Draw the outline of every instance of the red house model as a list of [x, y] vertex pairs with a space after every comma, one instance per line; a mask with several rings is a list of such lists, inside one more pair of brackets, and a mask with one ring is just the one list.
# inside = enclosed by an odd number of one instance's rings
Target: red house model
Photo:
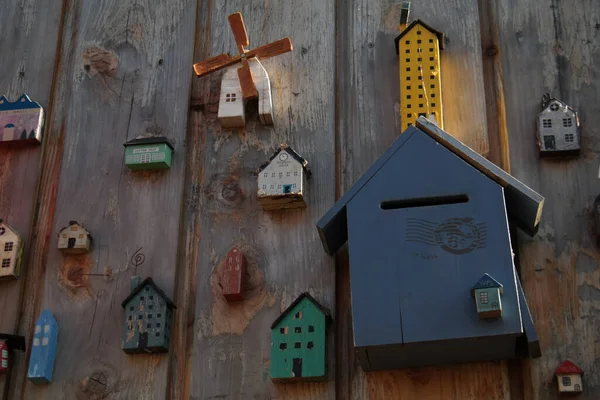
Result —
[[237, 247], [232, 247], [228, 253], [225, 264], [225, 268], [222, 285], [223, 287], [223, 294], [227, 301], [242, 301], [244, 299], [246, 268], [247, 261], [244, 255]]
[[569, 360], [565, 360], [555, 371], [556, 378], [557, 376], [559, 393], [578, 393], [582, 392], [582, 378], [583, 372], [576, 364]]
[[4, 334], [0, 333], [0, 374], [6, 374], [10, 369], [12, 364], [10, 358], [13, 350], [18, 350], [25, 351], [25, 338], [22, 336]]

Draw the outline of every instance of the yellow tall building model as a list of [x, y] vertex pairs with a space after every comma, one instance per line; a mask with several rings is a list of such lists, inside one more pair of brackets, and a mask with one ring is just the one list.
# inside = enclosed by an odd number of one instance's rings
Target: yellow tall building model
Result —
[[396, 51], [399, 57], [400, 94], [400, 113], [402, 131], [414, 124], [419, 116], [424, 116], [429, 119], [433, 119], [443, 130], [443, 115], [440, 70], [440, 51], [444, 46], [444, 34], [432, 28], [419, 20], [415, 20], [395, 38]]

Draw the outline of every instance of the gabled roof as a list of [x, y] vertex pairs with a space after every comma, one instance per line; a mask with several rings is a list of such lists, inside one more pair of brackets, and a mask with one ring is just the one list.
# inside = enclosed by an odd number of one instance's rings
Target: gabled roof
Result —
[[41, 108], [40, 104], [36, 102], [31, 101], [29, 97], [24, 93], [18, 100], [14, 102], [10, 102], [5, 96], [0, 96], [0, 111], [4, 111], [22, 109], [28, 109]]
[[0, 217], [0, 225], [3, 225], [10, 231], [14, 234], [20, 237], [20, 236], [16, 230], [8, 224], [5, 222]]
[[552, 102], [557, 102], [561, 104], [562, 106], [575, 113], [577, 112], [571, 107], [561, 100], [555, 97], [550, 97], [550, 93], [545, 93], [542, 98], [542, 112], [547, 110], [550, 106]]
[[441, 129], [432, 122], [423, 117], [419, 117], [415, 126], [411, 126], [401, 134], [375, 163], [367, 171], [330, 209], [317, 223], [317, 228], [325, 250], [329, 254], [334, 254], [348, 239], [346, 206], [362, 189], [402, 147], [414, 135], [426, 134], [453, 153], [458, 157], [504, 188], [504, 195], [509, 219], [530, 236], [534, 236], [538, 231], [544, 201], [544, 197], [522, 183], [500, 168]]
[[124, 309], [128, 302], [137, 294], [147, 285], [151, 285], [153, 287], [157, 294], [161, 296], [165, 300], [167, 304], [173, 306], [171, 307], [176, 308], [175, 304], [171, 300], [154, 282], [152, 278], [148, 277], [137, 286], [135, 290], [133, 290], [130, 294], [121, 304]]
[[578, 374], [583, 375], [583, 371], [575, 364], [571, 361], [570, 360], [566, 360], [555, 370], [554, 374], [556, 375], [563, 374]]
[[51, 324], [57, 327], [58, 325], [52, 313], [48, 309], [44, 309], [40, 314], [40, 315], [37, 320], [36, 323], [37, 324], [43, 325], [44, 323]]
[[280, 146], [267, 161], [260, 166], [258, 170], [259, 173], [266, 168], [277, 155], [283, 150], [284, 150], [297, 161], [301, 164], [308, 178], [311, 176], [311, 172], [308, 166], [308, 161], [306, 160], [286, 144], [281, 144]]
[[486, 273], [485, 272], [472, 288], [472, 294], [474, 294], [474, 291], [478, 289], [493, 288], [500, 288], [501, 293], [502, 291], [503, 285], [496, 280], [488, 274]]
[[91, 235], [87, 229], [81, 224], [80, 224], [76, 221], [69, 221], [69, 225], [60, 229], [58, 234], [60, 237], [60, 232], [61, 232], [71, 226], [76, 225], [77, 225], [84, 230], [85, 230], [90, 240], [94, 240], [93, 239]]
[[125, 147], [136, 145], [149, 144], [166, 144], [173, 150], [174, 150], [173, 146], [167, 138], [163, 136], [160, 136], [156, 137], [146, 137], [133, 139], [123, 144], [124, 148]]
[[399, 52], [399, 42], [406, 33], [407, 33], [418, 24], [419, 24], [429, 31], [434, 34], [438, 37], [439, 46], [442, 51], [444, 48], [444, 33], [434, 29], [419, 19], [414, 21], [398, 35], [395, 39], [395, 45], [397, 55]]
[[288, 306], [272, 324], [271, 329], [275, 328], [282, 319], [303, 299], [306, 298], [312, 302], [325, 316], [327, 320], [331, 318], [329, 309], [324, 307], [311, 296], [308, 292], [303, 292], [305, 293], [300, 294], [296, 300]]

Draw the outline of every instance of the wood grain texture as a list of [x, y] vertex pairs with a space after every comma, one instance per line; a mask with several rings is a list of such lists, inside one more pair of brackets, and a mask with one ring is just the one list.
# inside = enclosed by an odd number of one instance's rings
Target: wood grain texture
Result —
[[[270, 325], [301, 292], [308, 291], [325, 307], [334, 309], [334, 262], [322, 250], [314, 222], [334, 203], [334, 9], [332, 1], [246, 2], [238, 0], [219, 8], [201, 8], [200, 13], [211, 11], [210, 30], [197, 39], [212, 44], [211, 54], [235, 51], [235, 42], [229, 29], [223, 29], [228, 14], [238, 11], [243, 13], [251, 47], [289, 36], [294, 46], [293, 52], [263, 61], [272, 84], [274, 127], [259, 124], [256, 106], [249, 105], [245, 129], [222, 131], [217, 119], [220, 79], [219, 73], [206, 77], [208, 85], [194, 89], [195, 109], [207, 126], [200, 197], [201, 222], [197, 285], [195, 340], [193, 349], [190, 399], [226, 398], [230, 399], [273, 398], [333, 399], [335, 395], [333, 334], [328, 334], [328, 382], [318, 383], [275, 384], [270, 381]], [[313, 176], [307, 183], [307, 209], [264, 212], [257, 201], [257, 170], [281, 143], [286, 143], [308, 160]], [[227, 304], [218, 285], [218, 276], [229, 248], [235, 245], [247, 256], [248, 270], [245, 301], [236, 304]]]
[[[401, 2], [381, 1], [355, 1], [350, 5], [337, 5], [337, 87], [338, 131], [340, 161], [339, 194], [347, 191], [400, 134], [400, 126], [397, 113], [399, 96], [398, 85], [398, 61], [394, 46], [394, 39], [398, 32]], [[337, 302], [338, 327], [337, 396], [342, 399], [378, 399], [383, 398], [406, 399], [477, 399], [484, 393], [491, 399], [505, 399], [510, 397], [509, 381], [505, 362], [489, 363], [477, 363], [439, 368], [428, 368], [368, 373], [362, 371], [352, 351], [352, 320], [350, 312], [348, 268], [345, 251], [343, 247], [338, 257]], [[477, 2], [469, 0], [446, 2], [429, 0], [412, 4], [410, 20], [419, 18], [448, 35], [450, 40], [441, 54], [445, 124], [446, 130], [479, 153], [486, 155], [489, 149], [487, 137], [487, 122], [483, 79]]]
[[[48, 119], [55, 61], [59, 36], [62, 5], [61, 1], [43, 4], [34, 0], [8, 0], [2, 4], [0, 15], [0, 55], [0, 94], [6, 95], [10, 101], [16, 101], [24, 92], [43, 107]], [[36, 193], [41, 156], [45, 138], [42, 145], [35, 145], [0, 149], [0, 217], [18, 231], [24, 241], [23, 258], [21, 266], [21, 278], [16, 281], [5, 281], [1, 283], [0, 304], [3, 310], [3, 315], [0, 321], [0, 332], [12, 334], [17, 334], [22, 295], [22, 291], [31, 277], [27, 269], [32, 242], [31, 233], [36, 209]], [[27, 353], [18, 352], [14, 354], [15, 363], [13, 372], [19, 364], [26, 365]], [[4, 381], [17, 373], [0, 377], [0, 390], [6, 399], [8, 387]]]
[[[598, 279], [600, 252], [593, 235], [592, 205], [600, 190], [598, 175], [598, 153], [600, 149], [600, 117], [595, 106], [600, 100], [597, 81], [600, 74], [600, 4], [596, 1], [581, 1], [574, 4], [553, 0], [546, 0], [525, 3], [511, 0], [501, 0], [499, 4], [499, 27], [506, 98], [511, 166], [513, 175], [543, 195], [546, 201], [538, 235], [532, 239], [519, 233], [519, 255], [523, 288], [533, 315], [541, 345], [542, 358], [524, 363], [523, 375], [525, 399], [558, 399], [557, 383], [553, 378], [554, 369], [568, 357], [584, 370], [582, 399], [600, 398], [600, 377], [598, 373], [598, 358], [600, 285]], [[579, 111], [582, 125], [582, 153], [579, 158], [549, 160], [539, 159], [535, 138], [535, 118], [541, 109], [541, 96], [548, 91]]]
[[[17, 382], [10, 398], [98, 398], [104, 396], [117, 399], [142, 398], [165, 398], [167, 391], [168, 355], [128, 356], [121, 349], [124, 313], [119, 303], [129, 294], [129, 280], [136, 272], [144, 278], [149, 276], [173, 298], [180, 210], [183, 191], [184, 143], [190, 89], [195, 15], [187, 11], [196, 4], [187, 0], [166, 3], [158, 1], [84, 1], [69, 2], [65, 7], [64, 40], [61, 51], [63, 59], [56, 78], [56, 96], [62, 105], [52, 117], [49, 143], [62, 157], [51, 155], [47, 163], [53, 173], [60, 171], [60, 182], [57, 175], [47, 176], [39, 201], [47, 208], [40, 211], [44, 246], [37, 247], [32, 269], [41, 284], [28, 292], [25, 319], [35, 320], [41, 307], [51, 309], [60, 327], [55, 373], [52, 385], [43, 387]], [[124, 142], [144, 133], [162, 134], [173, 140], [175, 149], [172, 167], [167, 171], [131, 172], [124, 165]], [[91, 252], [82, 256], [63, 256], [57, 249], [57, 232], [73, 218], [85, 225], [94, 239]], [[145, 262], [135, 267], [132, 257], [138, 249], [145, 257]], [[32, 325], [24, 321], [20, 327], [30, 337]], [[110, 278], [88, 274], [100, 274], [111, 271]], [[54, 209], [53, 192], [57, 196]]]

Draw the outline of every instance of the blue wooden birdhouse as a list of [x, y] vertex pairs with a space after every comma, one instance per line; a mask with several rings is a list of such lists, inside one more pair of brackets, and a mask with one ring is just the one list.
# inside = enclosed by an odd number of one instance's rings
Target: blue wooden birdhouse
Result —
[[[333, 255], [348, 241], [354, 345], [364, 370], [382, 370], [466, 362], [540, 356], [539, 345], [531, 315], [515, 269], [509, 229], [509, 220], [532, 237], [538, 229], [544, 198], [421, 116], [416, 125], [408, 128], [336, 204], [318, 221], [317, 226], [325, 251]], [[473, 304], [472, 287], [485, 272], [502, 284], [502, 318], [482, 320]]]
[[475, 297], [477, 311], [481, 319], [497, 318], [502, 316], [502, 306], [501, 297], [503, 285], [490, 276], [489, 274], [485, 273], [477, 282], [473, 287], [471, 291], [473, 296]]
[[157, 286], [151, 278], [146, 278], [141, 284], [138, 276], [131, 278], [131, 293], [121, 304], [125, 311], [124, 333], [122, 343], [122, 348], [125, 353], [133, 354], [138, 353], [157, 353], [168, 352], [171, 335], [171, 327], [173, 311], [176, 307], [166, 294]]
[[53, 369], [57, 348], [58, 331], [59, 327], [54, 317], [50, 311], [46, 309], [41, 314], [36, 323], [35, 327], [28, 372], [28, 379], [34, 383], [38, 384], [43, 383], [50, 383], [52, 379]]

